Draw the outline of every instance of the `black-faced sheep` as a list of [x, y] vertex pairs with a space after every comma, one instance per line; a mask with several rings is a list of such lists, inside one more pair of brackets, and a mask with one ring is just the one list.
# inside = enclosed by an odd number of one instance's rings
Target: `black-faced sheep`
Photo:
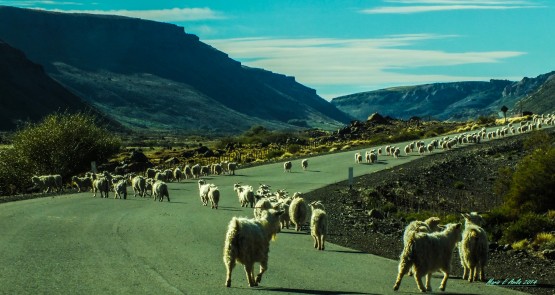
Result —
[[[250, 287], [258, 286], [264, 273], [268, 268], [268, 264], [270, 240], [273, 239], [280, 229], [279, 217], [283, 212], [270, 209], [263, 212], [260, 219], [232, 218], [229, 224], [224, 245], [223, 256], [223, 261], [227, 270], [225, 286], [230, 288], [231, 284], [231, 278], [232, 272], [237, 262], [244, 264], [248, 282]], [[260, 263], [260, 272], [255, 278], [254, 274], [254, 263]]]
[[[451, 261], [453, 251], [457, 244], [461, 239], [462, 228], [461, 224], [448, 224], [443, 232], [427, 233], [413, 233], [404, 248], [400, 257], [399, 270], [397, 278], [393, 290], [398, 291], [402, 278], [410, 269], [414, 267], [415, 277], [416, 284], [421, 292], [432, 291], [430, 283], [432, 273], [439, 270], [443, 272], [444, 276], [439, 289], [444, 292], [450, 271]], [[426, 276], [426, 288], [422, 283], [422, 276]]]
[[303, 159], [301, 163], [302, 169], [305, 170], [307, 169], [308, 165], [308, 159]]

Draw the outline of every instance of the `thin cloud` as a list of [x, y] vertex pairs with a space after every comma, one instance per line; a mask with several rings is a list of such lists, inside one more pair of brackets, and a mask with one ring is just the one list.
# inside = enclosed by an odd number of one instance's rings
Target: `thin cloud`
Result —
[[36, 1], [32, 0], [34, 1], [0, 1], [0, 5], [15, 6], [21, 6], [25, 7], [27, 6], [46, 5], [72, 5], [79, 6], [84, 4], [82, 3], [77, 2], [61, 1]]
[[389, 0], [385, 3], [393, 3], [398, 5], [392, 6], [383, 6], [362, 10], [359, 12], [366, 14], [407, 14], [442, 11], [465, 10], [498, 10], [521, 9], [537, 8], [544, 7], [530, 1], [512, 0], [437, 0]]
[[[448, 67], [471, 64], [487, 64], [500, 63], [507, 59], [524, 55], [524, 52], [512, 51], [464, 52], [447, 52], [435, 50], [424, 50], [410, 49], [410, 46], [426, 40], [455, 37], [430, 34], [417, 34], [415, 35], [399, 35], [376, 39], [345, 39], [323, 38], [301, 39], [247, 38], [233, 39], [205, 40], [205, 42], [223, 51], [248, 66], [267, 69], [276, 72], [296, 77], [301, 83], [323, 89], [332, 86], [339, 88], [351, 88], [363, 85], [370, 89], [374, 89], [380, 85], [390, 85], [395, 82], [405, 84], [416, 84], [429, 82], [471, 80], [485, 80], [490, 79], [485, 77], [469, 77], [423, 74], [407, 74], [403, 72], [430, 67]], [[331, 98], [331, 94], [321, 93], [323, 97]]]
[[213, 20], [226, 18], [222, 14], [209, 8], [173, 8], [171, 9], [147, 10], [64, 10], [56, 9], [47, 11], [52, 11], [68, 13], [84, 13], [91, 14], [114, 15], [145, 19], [166, 22], [185, 22], [190, 21]]

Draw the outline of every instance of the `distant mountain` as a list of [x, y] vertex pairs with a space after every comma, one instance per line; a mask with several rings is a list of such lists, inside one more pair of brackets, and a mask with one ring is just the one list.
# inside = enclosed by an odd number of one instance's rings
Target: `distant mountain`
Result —
[[380, 90], [360, 93], [334, 98], [331, 102], [339, 109], [363, 121], [371, 114], [377, 112], [384, 115], [402, 119], [407, 119], [414, 116], [444, 120], [461, 120], [474, 119], [482, 115], [488, 116], [499, 113], [503, 104], [509, 108], [509, 114], [520, 113], [520, 100], [522, 100], [523, 111], [531, 111], [537, 113], [553, 112], [555, 109], [554, 88], [555, 71], [535, 78], [525, 78], [517, 82], [502, 80], [491, 80], [487, 82], [461, 82], [428, 84], [424, 85], [391, 88]]
[[[4, 131], [9, 130], [13, 130], [19, 125], [25, 122], [36, 122], [42, 119], [44, 116], [54, 112], [74, 112], [81, 111], [99, 115], [85, 102], [81, 98], [77, 97], [47, 75], [41, 66], [28, 60], [23, 53], [0, 40], [0, 130]], [[115, 128], [121, 127], [116, 124]]]
[[294, 125], [306, 125], [333, 128], [349, 121], [350, 117], [316, 94], [314, 90], [300, 84], [293, 78], [263, 70], [245, 67], [225, 54], [200, 41], [197, 36], [185, 33], [183, 28], [175, 25], [126, 17], [82, 14], [67, 14], [0, 6], [0, 38], [25, 52], [29, 59], [44, 66], [47, 73], [73, 92], [127, 126], [138, 129], [153, 130], [232, 132], [242, 131], [256, 124], [274, 128], [290, 128]]

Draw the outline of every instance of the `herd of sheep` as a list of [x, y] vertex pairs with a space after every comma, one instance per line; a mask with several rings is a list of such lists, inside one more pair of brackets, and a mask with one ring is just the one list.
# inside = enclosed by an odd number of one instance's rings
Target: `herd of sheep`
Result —
[[[228, 225], [224, 243], [223, 260], [227, 271], [225, 286], [231, 287], [231, 274], [237, 262], [244, 265], [249, 286], [257, 286], [268, 268], [268, 255], [270, 242], [277, 234], [293, 225], [296, 231], [301, 231], [306, 224], [314, 241], [314, 249], [325, 250], [325, 240], [328, 233], [328, 216], [322, 203], [318, 201], [308, 203], [298, 191], [291, 196], [283, 189], [272, 192], [269, 185], [261, 184], [256, 191], [252, 185], [237, 183], [231, 188], [237, 194], [238, 204], [242, 207], [249, 207], [253, 209], [253, 218], [243, 218], [233, 217]], [[402, 241], [404, 246], [400, 258], [397, 278], [393, 289], [397, 291], [405, 274], [414, 275], [418, 289], [423, 292], [431, 291], [430, 280], [432, 272], [441, 271], [444, 275], [440, 288], [444, 292], [450, 270], [452, 255], [457, 246], [464, 273], [463, 278], [472, 281], [485, 279], [484, 269], [488, 259], [488, 244], [487, 235], [483, 228], [483, 220], [477, 213], [463, 214], [465, 223], [440, 225], [437, 217], [422, 221], [414, 221], [407, 225]], [[79, 192], [92, 191], [95, 198], [99, 191], [101, 198], [107, 198], [110, 191], [114, 192], [115, 198], [127, 199], [127, 184], [132, 186], [134, 196], [147, 197], [149, 193], [156, 200], [170, 199], [167, 182], [193, 179], [197, 180], [201, 204], [217, 210], [221, 192], [215, 184], [206, 182], [202, 176], [226, 174], [235, 175], [237, 163], [219, 163], [208, 166], [195, 165], [163, 170], [149, 169], [142, 175], [118, 176], [105, 172], [100, 174], [88, 173], [83, 177], [74, 176], [71, 180]], [[482, 140], [496, 138], [540, 128], [546, 124], [553, 125], [555, 120], [552, 116], [538, 118], [515, 127], [511, 124], [489, 132], [485, 129], [474, 132], [433, 140], [428, 143], [418, 140], [403, 147], [404, 155], [430, 153], [436, 149], [450, 149], [457, 145], [468, 143], [478, 143]], [[355, 155], [355, 163], [376, 163], [379, 156], [400, 157], [401, 147], [388, 146], [367, 151], [364, 156], [358, 151]], [[54, 191], [59, 192], [63, 190], [61, 175], [57, 175], [33, 176], [32, 181], [43, 193]], [[285, 172], [291, 172], [293, 162], [287, 161], [283, 166]], [[260, 272], [254, 276], [254, 263], [260, 263]], [[306, 170], [308, 166], [308, 160], [304, 159], [301, 163], [301, 169]], [[426, 285], [421, 281], [426, 275]]]

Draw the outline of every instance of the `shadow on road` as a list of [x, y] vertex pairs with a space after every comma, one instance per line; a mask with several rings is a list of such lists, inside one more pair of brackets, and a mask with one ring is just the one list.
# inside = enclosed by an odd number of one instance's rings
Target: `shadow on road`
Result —
[[339, 253], [354, 254], [368, 254], [367, 252], [352, 250], [326, 250], [326, 251]]
[[279, 292], [289, 293], [304, 294], [366, 294], [371, 295], [378, 294], [374, 293], [353, 292], [351, 291], [337, 291], [315, 290], [306, 289], [284, 288], [267, 288], [261, 287], [263, 288], [258, 288], [258, 290], [270, 291]]
[[243, 211], [243, 210], [231, 207], [225, 207], [222, 206], [218, 207], [218, 210], [229, 211]]

